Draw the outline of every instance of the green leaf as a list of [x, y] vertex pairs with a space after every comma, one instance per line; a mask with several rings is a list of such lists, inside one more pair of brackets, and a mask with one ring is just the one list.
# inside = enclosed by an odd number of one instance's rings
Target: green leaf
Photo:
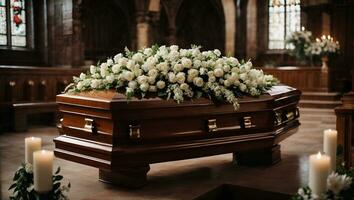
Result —
[[55, 174], [59, 174], [61, 169], [59, 168], [61, 167], [58, 167], [55, 173]]
[[63, 179], [63, 176], [61, 175], [56, 175], [58, 176], [54, 176], [53, 181], [59, 181]]
[[17, 186], [17, 183], [16, 182], [14, 183], [10, 186], [8, 190], [11, 190]]
[[53, 191], [54, 191], [58, 189], [59, 189], [59, 188], [61, 184], [59, 181], [57, 184], [56, 182], [53, 186]]

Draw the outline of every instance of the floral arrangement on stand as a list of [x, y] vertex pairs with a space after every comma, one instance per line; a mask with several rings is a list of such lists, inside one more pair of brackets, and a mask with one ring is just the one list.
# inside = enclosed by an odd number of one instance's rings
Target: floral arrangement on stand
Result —
[[306, 49], [308, 55], [321, 57], [322, 65], [323, 68], [327, 68], [328, 66], [329, 57], [330, 57], [339, 53], [340, 46], [338, 41], [334, 41], [334, 39], [330, 36], [328, 35], [327, 37], [323, 35], [320, 39], [316, 37], [316, 41], [312, 43], [311, 44], [308, 49]]
[[301, 61], [310, 60], [312, 65], [314, 59], [320, 58], [322, 62], [322, 67], [327, 69], [328, 65], [329, 57], [330, 57], [339, 53], [340, 46], [338, 41], [334, 41], [333, 37], [328, 35], [327, 37], [323, 35], [320, 39], [317, 37], [315, 41], [312, 37], [312, 33], [306, 30], [302, 27], [301, 31], [295, 31], [287, 38], [286, 43], [292, 47], [289, 51], [290, 55], [294, 56]]
[[311, 46], [312, 42], [312, 32], [305, 30], [303, 26], [301, 31], [296, 31], [294, 32], [287, 38], [286, 43], [292, 47], [290, 51], [289, 50], [290, 55], [294, 56], [298, 59], [302, 61], [305, 61], [308, 57], [308, 53], [307, 49]]
[[[39, 199], [39, 194], [35, 191], [34, 186], [33, 166], [29, 163], [23, 163], [16, 171], [13, 179], [14, 183], [10, 186], [9, 190], [13, 190], [11, 197], [10, 195], [10, 200], [35, 200]], [[60, 173], [60, 167], [58, 167], [52, 179], [53, 181], [53, 189], [46, 195], [52, 200], [69, 200], [68, 196], [67, 196], [71, 186], [69, 182], [68, 185], [62, 185], [61, 181], [62, 181], [63, 177]]]
[[82, 73], [79, 77], [74, 77], [74, 83], [70, 84], [65, 90], [69, 92], [77, 92], [93, 90], [97, 90], [116, 89], [117, 91], [125, 93], [128, 99], [135, 97], [142, 98], [149, 94], [168, 99], [173, 99], [178, 103], [182, 102], [186, 99], [196, 99], [203, 96], [217, 102], [227, 102], [233, 105], [235, 109], [239, 108], [237, 97], [247, 94], [254, 96], [258, 96], [279, 82], [271, 75], [264, 75], [262, 70], [252, 69], [252, 62], [239, 62], [235, 57], [224, 57], [219, 50], [207, 51], [201, 51], [199, 46], [193, 46], [189, 49], [181, 49], [176, 45], [168, 46], [159, 46], [155, 45], [149, 48], [145, 48], [135, 52], [126, 49], [124, 54], [120, 53], [104, 62], [95, 66], [90, 66], [90, 70], [86, 73]]

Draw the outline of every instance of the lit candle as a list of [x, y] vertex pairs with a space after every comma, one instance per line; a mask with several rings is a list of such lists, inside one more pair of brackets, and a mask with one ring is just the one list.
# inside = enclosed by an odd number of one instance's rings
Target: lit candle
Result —
[[320, 42], [320, 39], [318, 38], [316, 38], [316, 42]]
[[305, 31], [305, 27], [303, 25], [301, 29], [303, 31]]
[[329, 156], [330, 156], [331, 162], [331, 171], [335, 171], [336, 169], [336, 162], [337, 144], [337, 132], [336, 130], [326, 129], [328, 130], [324, 130], [324, 141], [323, 145], [324, 149], [324, 153]]
[[326, 39], [325, 35], [322, 35], [322, 39]]
[[327, 39], [330, 39], [331, 38], [330, 35], [327, 35]]
[[314, 194], [318, 195], [322, 195], [327, 189], [327, 178], [329, 174], [330, 164], [330, 157], [326, 155], [321, 155], [320, 151], [318, 154], [310, 155], [309, 160], [309, 186], [313, 193]]
[[53, 167], [53, 163], [54, 155], [53, 151], [41, 150], [33, 153], [33, 165], [34, 185], [34, 189], [39, 193], [46, 193], [52, 190], [52, 183]]
[[41, 142], [42, 144], [41, 138], [35, 137], [27, 137], [29, 138], [25, 138], [25, 162], [33, 164], [33, 152], [37, 151], [41, 149]]

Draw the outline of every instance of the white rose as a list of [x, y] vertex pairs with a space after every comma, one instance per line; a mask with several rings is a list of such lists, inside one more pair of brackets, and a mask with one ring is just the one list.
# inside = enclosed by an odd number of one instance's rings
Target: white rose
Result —
[[128, 69], [132, 69], [135, 65], [135, 61], [134, 60], [130, 60], [126, 63], [128, 64], [126, 65]]
[[179, 47], [176, 45], [171, 45], [170, 48], [171, 51], [178, 51]]
[[113, 65], [113, 60], [112, 59], [108, 59], [107, 62], [108, 67], [109, 66]]
[[218, 68], [216, 68], [215, 70], [214, 68], [214, 73], [215, 77], [222, 77], [224, 75], [224, 71], [222, 69]]
[[216, 49], [215, 48], [214, 53], [215, 55], [219, 57], [221, 54], [220, 50]]
[[227, 88], [228, 87], [231, 85], [230, 81], [226, 80], [225, 79], [224, 84]]
[[160, 80], [160, 81], [157, 82], [156, 85], [158, 89], [163, 89], [165, 86], [165, 82]]
[[161, 62], [163, 63], [159, 63], [157, 66], [158, 69], [163, 72], [168, 72], [169, 68], [166, 62]]
[[102, 77], [103, 77], [107, 76], [109, 72], [108, 71], [108, 65], [106, 63], [102, 63], [100, 66], [100, 73]]
[[202, 87], [204, 83], [203, 79], [199, 77], [195, 77], [193, 80], [194, 85], [196, 85], [198, 87]]
[[124, 79], [128, 81], [132, 81], [134, 77], [134, 74], [130, 71], [125, 71], [123, 77], [124, 75]]
[[78, 90], [81, 90], [83, 87], [84, 86], [82, 81], [78, 82], [76, 86]]
[[183, 65], [178, 63], [174, 65], [173, 69], [175, 72], [179, 72], [183, 70]]
[[79, 77], [81, 78], [79, 79], [83, 79], [82, 80], [86, 78], [86, 74], [82, 73], [81, 73]]
[[117, 64], [116, 64], [112, 66], [112, 72], [114, 73], [118, 73], [120, 70], [120, 66]]
[[143, 55], [139, 52], [137, 53], [136, 53], [132, 56], [132, 60], [134, 60], [136, 62], [143, 62], [144, 58], [143, 60]]
[[241, 75], [239, 76], [241, 80], [244, 80], [244, 82], [247, 78], [247, 74], [245, 73], [241, 73], [243, 74], [239, 74]]
[[150, 84], [154, 84], [156, 80], [156, 77], [150, 77], [149, 75], [148, 80], [149, 85]]
[[226, 65], [224, 65], [223, 68], [224, 72], [229, 72], [230, 70], [230, 66]]
[[156, 77], [158, 75], [158, 71], [155, 69], [151, 69], [148, 73], [149, 76], [152, 77]]
[[114, 58], [113, 58], [115, 63], [118, 63], [120, 58], [122, 58], [122, 54], [120, 53], [116, 55], [115, 54]]
[[148, 91], [149, 87], [149, 84], [147, 83], [142, 83], [140, 86], [140, 90], [144, 92]]
[[128, 59], [124, 57], [123, 57], [118, 60], [118, 64], [121, 66], [126, 66], [128, 61]]
[[187, 82], [193, 82], [193, 79], [196, 77], [192, 77], [191, 75], [188, 75], [187, 78]]
[[174, 83], [177, 81], [176, 75], [173, 73], [171, 71], [168, 75], [169, 82]]
[[99, 73], [96, 73], [92, 75], [92, 79], [93, 78], [97, 79], [101, 77]]
[[238, 73], [239, 72], [239, 68], [238, 67], [234, 67], [230, 70], [234, 73]]
[[91, 86], [90, 84], [91, 88], [95, 89], [99, 87], [100, 81], [96, 79], [93, 79], [91, 82]]
[[199, 60], [194, 60], [193, 64], [195, 68], [199, 68], [201, 65], [201, 61]]
[[134, 70], [133, 72], [136, 77], [138, 77], [142, 75], [143, 74], [143, 70], [141, 69], [136, 69], [138, 70]]
[[179, 55], [180, 54], [176, 51], [171, 51], [168, 56], [170, 61], [174, 61], [178, 59]]
[[113, 83], [115, 77], [113, 76], [115, 75], [109, 75], [105, 77], [107, 78], [106, 79], [108, 83]]
[[150, 48], [145, 48], [144, 50], [144, 54], [148, 56], [151, 56], [152, 54], [152, 49]]
[[247, 88], [245, 84], [241, 83], [240, 82], [239, 87], [242, 92], [245, 92]]
[[181, 59], [181, 61], [182, 65], [186, 68], [191, 68], [192, 66], [192, 61], [189, 59], [184, 57], [184, 58]]
[[193, 78], [198, 76], [199, 72], [197, 69], [189, 69], [188, 71], [188, 75], [192, 77]]
[[134, 90], [135, 89], [137, 88], [137, 82], [135, 81], [131, 81], [128, 83], [128, 87]]
[[177, 77], [177, 82], [181, 84], [184, 83], [186, 78], [185, 77], [185, 73], [181, 72], [179, 72], [178, 74], [177, 72], [176, 79]]
[[214, 76], [209, 76], [208, 81], [208, 82], [212, 82], [211, 83], [216, 81], [216, 77]]
[[137, 82], [140, 84], [147, 83], [148, 79], [147, 76], [143, 75], [142, 75], [138, 77], [137, 78]]
[[187, 83], [183, 83], [180, 85], [180, 89], [181, 89], [185, 91], [189, 89], [189, 85]]
[[209, 77], [212, 76], [214, 76], [214, 72], [212, 71], [208, 71], [207, 73]]
[[92, 65], [90, 67], [90, 72], [91, 74], [95, 74], [96, 72], [96, 66]]
[[157, 90], [156, 86], [154, 86], [150, 85], [148, 90], [150, 91], [148, 92], [156, 92]]
[[248, 62], [246, 62], [244, 66], [246, 71], [248, 71], [252, 68], [252, 64], [249, 60]]
[[199, 69], [199, 73], [202, 75], [207, 74], [208, 70], [207, 72], [207, 69], [202, 67], [202, 68]]

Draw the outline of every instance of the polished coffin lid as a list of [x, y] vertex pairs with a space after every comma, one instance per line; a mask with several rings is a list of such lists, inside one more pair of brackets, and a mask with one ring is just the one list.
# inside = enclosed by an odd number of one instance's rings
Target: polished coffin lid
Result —
[[[84, 92], [72, 94], [62, 94], [57, 96], [57, 102], [63, 117], [60, 130], [62, 135], [55, 139], [57, 156], [97, 167], [110, 168], [114, 159], [115, 165], [122, 164], [123, 159], [125, 164], [139, 162], [157, 162], [195, 157], [230, 152], [234, 150], [245, 150], [253, 147], [246, 141], [253, 142], [254, 147], [260, 148], [272, 146], [293, 133], [292, 129], [298, 127], [299, 123], [297, 119], [299, 115], [297, 107], [301, 92], [294, 88], [283, 85], [277, 85], [259, 97], [253, 97], [245, 96], [239, 99], [240, 109], [235, 111], [232, 105], [228, 104], [215, 105], [210, 99], [203, 98], [192, 101], [188, 100], [179, 104], [172, 100], [166, 100], [156, 97], [140, 99], [134, 98], [128, 101], [125, 96], [113, 90]], [[219, 148], [222, 144], [223, 148]]]

